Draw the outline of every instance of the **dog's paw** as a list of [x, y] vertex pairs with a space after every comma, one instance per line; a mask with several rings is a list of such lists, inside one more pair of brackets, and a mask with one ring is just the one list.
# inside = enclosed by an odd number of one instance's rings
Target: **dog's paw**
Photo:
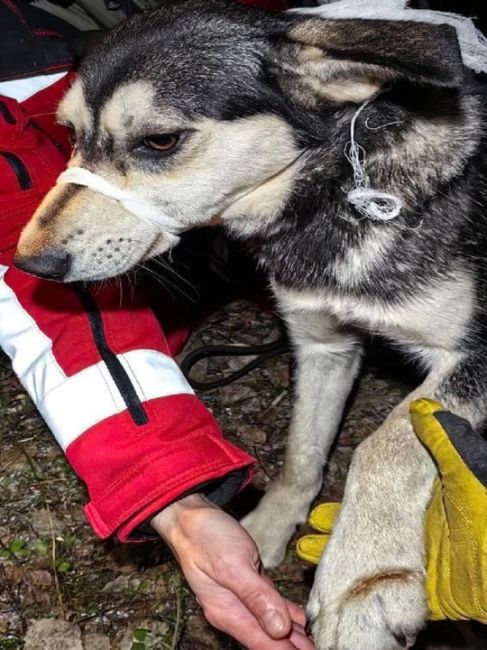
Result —
[[272, 515], [268, 516], [266, 509], [259, 507], [248, 515], [240, 522], [254, 540], [258, 548], [262, 563], [265, 568], [270, 568], [278, 566], [284, 559], [286, 552], [287, 543], [293, 534], [295, 529], [295, 523], [282, 520], [277, 520]]
[[287, 544], [296, 530], [296, 525], [306, 522], [310, 498], [277, 482], [271, 485], [256, 509], [244, 518], [241, 523], [254, 540], [258, 548], [263, 565], [267, 568], [271, 568], [280, 564], [285, 557]]
[[423, 572], [398, 570], [359, 580], [342, 593], [334, 593], [333, 585], [328, 582], [325, 575], [319, 577], [313, 588], [307, 610], [308, 620], [317, 650], [402, 650], [413, 647], [416, 636], [425, 623], [427, 615], [427, 607]]

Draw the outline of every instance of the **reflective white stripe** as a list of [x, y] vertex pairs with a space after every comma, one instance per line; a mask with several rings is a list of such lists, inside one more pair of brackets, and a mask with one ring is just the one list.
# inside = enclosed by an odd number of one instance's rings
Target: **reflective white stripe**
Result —
[[[75, 375], [66, 378], [64, 382], [46, 394], [37, 406], [60, 445], [64, 449], [87, 429], [109, 417], [128, 409], [105, 363], [101, 361], [95, 365], [86, 368]], [[128, 374], [141, 401], [178, 394], [192, 394], [193, 392], [174, 360], [160, 352], [152, 350], [140, 349], [117, 355]]]
[[[52, 350], [52, 341], [39, 328], [32, 317], [20, 304], [14, 292], [6, 283], [4, 277], [8, 267], [0, 265], [0, 345], [12, 360], [13, 369], [31, 397], [62, 448], [66, 447], [89, 428], [111, 416], [126, 410], [126, 405], [105, 363], [101, 361], [84, 369], [75, 375], [68, 377], [58, 364]], [[138, 396], [142, 401], [177, 394], [193, 394], [192, 390], [174, 360], [161, 352], [145, 349], [139, 349], [117, 355], [133, 384]]]
[[19, 102], [22, 102], [44, 89], [52, 85], [68, 73], [65, 70], [64, 72], [12, 80], [0, 82], [0, 95], [15, 99]]
[[5, 283], [4, 276], [9, 267], [0, 264], [0, 344], [5, 353], [11, 358], [14, 371], [36, 404], [40, 402], [43, 396], [66, 380], [66, 375], [57, 363], [52, 351], [52, 341], [39, 328], [31, 316], [21, 305], [12, 289]]

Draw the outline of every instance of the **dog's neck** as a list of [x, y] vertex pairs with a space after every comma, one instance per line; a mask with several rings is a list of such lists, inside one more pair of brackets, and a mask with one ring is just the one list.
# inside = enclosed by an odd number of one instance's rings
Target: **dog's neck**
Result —
[[[398, 219], [384, 223], [374, 222], [357, 214], [347, 200], [347, 192], [353, 185], [353, 173], [344, 153], [348, 142], [348, 125], [354, 107], [348, 107], [335, 116], [335, 123], [339, 125], [330, 141], [308, 149], [300, 167], [293, 170], [286, 184], [281, 180], [279, 199], [272, 204], [271, 187], [266, 197], [270, 207], [265, 220], [259, 218], [259, 203], [256, 196], [252, 206], [255, 211], [254, 227], [246, 231], [247, 223], [242, 213], [241, 228], [237, 218], [230, 223], [236, 234], [251, 241], [252, 248], [260, 262], [278, 282], [291, 286], [327, 285], [340, 291], [349, 289], [343, 270], [353, 250], [354, 261], [361, 264], [360, 257], [369, 255], [368, 247], [380, 245], [376, 252], [387, 256], [393, 242], [407, 235], [413, 241], [419, 234], [426, 236], [429, 229], [428, 219], [439, 219], [428, 211], [429, 201], [440, 195], [454, 204], [455, 187], [463, 182], [469, 162], [479, 149], [482, 132], [479, 122], [478, 97], [468, 96], [456, 99], [446, 96], [444, 111], [434, 118], [413, 108], [407, 109], [385, 97], [365, 115], [356, 135], [367, 151], [368, 171], [374, 185], [399, 195], [404, 201], [405, 209]], [[450, 102], [461, 101], [461, 110], [451, 111], [452, 119], [448, 110]], [[319, 268], [320, 278], [314, 278], [314, 270]], [[289, 250], [296, 250], [296, 256], [289, 258]], [[395, 260], [388, 259], [388, 264], [395, 264]]]
[[242, 238], [251, 237], [266, 230], [281, 214], [292, 191], [297, 178], [305, 165], [308, 150], [304, 149], [297, 154], [295, 158], [286, 164], [283, 168], [266, 179], [256, 187], [239, 193], [234, 198], [230, 206], [223, 211], [219, 220], [232, 234]]
[[[420, 222], [417, 216], [424, 204], [463, 173], [470, 159], [479, 147], [483, 130], [479, 115], [479, 98], [474, 95], [461, 95], [434, 90], [425, 102], [433, 102], [436, 108], [434, 114], [422, 110], [422, 103], [403, 104], [402, 95], [408, 90], [403, 88], [379, 97], [363, 111], [356, 129], [356, 137], [365, 157], [365, 166], [373, 187], [401, 198], [405, 209], [395, 225], [401, 227], [405, 225], [414, 226]], [[347, 202], [347, 195], [354, 187], [354, 169], [349, 160], [350, 124], [357, 110], [353, 104], [336, 110], [331, 119], [326, 117], [327, 140], [318, 145], [314, 133], [296, 160], [283, 171], [248, 195], [248, 201], [237, 202], [229, 214], [229, 226], [242, 236], [265, 235], [273, 222], [285, 220], [304, 223], [314, 218], [339, 211], [341, 221], [347, 221], [357, 228], [367, 229], [364, 218]], [[239, 225], [247, 213], [251, 215], [252, 223]], [[309, 206], [304, 215], [301, 203]], [[332, 223], [334, 230], [344, 224]], [[415, 180], [409, 184], [406, 179]]]

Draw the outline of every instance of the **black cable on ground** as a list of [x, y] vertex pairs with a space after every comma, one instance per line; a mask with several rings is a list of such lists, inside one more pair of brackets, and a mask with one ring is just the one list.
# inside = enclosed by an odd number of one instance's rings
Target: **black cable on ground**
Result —
[[[275, 341], [265, 344], [249, 346], [231, 345], [217, 345], [205, 346], [193, 351], [186, 355], [181, 364], [181, 369], [191, 386], [197, 390], [204, 391], [215, 389], [231, 384], [261, 365], [268, 359], [287, 353], [289, 350], [289, 344], [288, 337], [283, 329], [281, 334]], [[213, 357], [237, 357], [254, 356], [258, 356], [238, 370], [225, 377], [211, 381], [199, 381], [191, 377], [191, 370], [201, 360]]]

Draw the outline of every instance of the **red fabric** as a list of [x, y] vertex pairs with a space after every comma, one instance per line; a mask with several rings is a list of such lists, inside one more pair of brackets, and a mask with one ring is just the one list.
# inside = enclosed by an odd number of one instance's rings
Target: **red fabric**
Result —
[[67, 448], [67, 458], [77, 474], [86, 480], [90, 494], [90, 502], [85, 508], [86, 515], [98, 536], [107, 537], [116, 529], [120, 540], [127, 542], [134, 527], [185, 493], [206, 482], [220, 478], [237, 469], [247, 467], [253, 462], [249, 456], [223, 439], [214, 418], [194, 395], [178, 395], [151, 400], [144, 405], [149, 415], [149, 424], [135, 428], [127, 412], [112, 417], [88, 431]]
[[60, 100], [66, 92], [76, 77], [75, 72], [70, 72], [53, 84], [33, 95], [22, 103], [22, 109], [28, 115], [35, 126], [44, 132], [55, 145], [59, 147], [65, 158], [69, 157], [71, 148], [69, 130], [56, 121], [56, 110]]
[[2, 252], [15, 247], [21, 228], [30, 217], [43, 196], [50, 188], [65, 165], [65, 155], [45, 134], [32, 123], [29, 116], [15, 100], [5, 97], [0, 97], [8, 116], [0, 115], [0, 151], [10, 153], [18, 157], [28, 171], [31, 181], [31, 189], [22, 189], [16, 174], [7, 157], [0, 155], [0, 177], [3, 181], [0, 185], [0, 248]]
[[[178, 497], [204, 483], [253, 464], [253, 459], [241, 450], [224, 440], [213, 417], [195, 396], [184, 394], [150, 400], [143, 405], [149, 417], [147, 425], [136, 426], [127, 411], [112, 416], [92, 427], [68, 446], [67, 456], [75, 471], [86, 484], [91, 499], [85, 508], [88, 520], [97, 534], [104, 538], [115, 533], [126, 542], [138, 524]], [[100, 356], [93, 339], [88, 319], [76, 294], [69, 286], [45, 281], [27, 275], [10, 266], [15, 246], [21, 229], [65, 165], [66, 138], [54, 124], [52, 115], [56, 102], [56, 92], [59, 98], [69, 82], [67, 78], [21, 106], [9, 98], [1, 98], [15, 122], [11, 123], [0, 114], [0, 150], [14, 153], [20, 157], [32, 179], [32, 188], [20, 190], [19, 180], [0, 154], [0, 173], [3, 181], [0, 191], [0, 263], [9, 267], [4, 279], [22, 306], [51, 340], [57, 363], [68, 376], [100, 361]], [[113, 282], [93, 294], [101, 311], [108, 345], [115, 354], [137, 349], [153, 349], [169, 355], [187, 336], [189, 326], [172, 333], [170, 347], [166, 341], [160, 325], [145, 301], [142, 290], [132, 299], [133, 292], [127, 291], [121, 305], [119, 289]], [[47, 133], [55, 134], [61, 144], [56, 146]], [[26, 111], [27, 106], [33, 112], [31, 117]], [[43, 111], [43, 101], [49, 110]]]
[[[93, 338], [89, 319], [77, 294], [68, 286], [53, 282], [34, 280], [28, 275], [11, 266], [7, 272], [5, 278], [10, 287], [15, 291], [18, 301], [32, 316], [41, 330], [53, 341], [53, 354], [65, 373], [70, 376], [79, 372], [84, 368], [100, 361], [100, 355]], [[93, 288], [93, 296], [100, 309], [107, 341], [112, 351], [116, 354], [142, 348], [161, 351], [171, 356], [179, 352], [170, 348], [166, 341], [159, 322], [148, 305], [148, 297], [143, 286], [139, 286], [135, 294], [129, 287], [121, 290], [117, 282], [109, 282], [99, 289]], [[3, 257], [2, 263], [10, 266], [13, 255], [13, 250]], [[179, 343], [179, 339], [173, 338], [171, 343]]]

